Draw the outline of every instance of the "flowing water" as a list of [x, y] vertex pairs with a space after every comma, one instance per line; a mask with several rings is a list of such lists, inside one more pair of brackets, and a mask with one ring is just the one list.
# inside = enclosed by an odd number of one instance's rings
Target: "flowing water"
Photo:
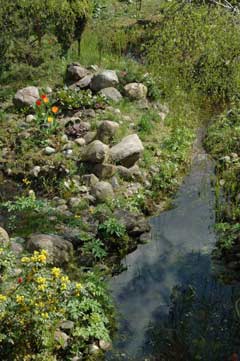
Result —
[[[200, 136], [196, 144], [190, 173], [185, 179], [176, 196], [173, 209], [165, 212], [151, 219], [152, 231], [152, 241], [145, 245], [140, 245], [137, 250], [127, 256], [124, 263], [128, 269], [111, 279], [110, 286], [119, 314], [119, 329], [115, 338], [113, 351], [107, 355], [106, 360], [131, 360], [135, 361], [146, 360], [181, 360], [185, 361], [192, 360], [229, 360], [229, 355], [240, 350], [235, 328], [238, 330], [235, 308], [236, 292], [236, 287], [224, 285], [217, 281], [212, 270], [211, 252], [216, 242], [216, 236], [214, 232], [215, 215], [214, 208], [214, 191], [212, 185], [214, 174], [214, 165], [202, 147]], [[174, 341], [170, 340], [174, 333]]]

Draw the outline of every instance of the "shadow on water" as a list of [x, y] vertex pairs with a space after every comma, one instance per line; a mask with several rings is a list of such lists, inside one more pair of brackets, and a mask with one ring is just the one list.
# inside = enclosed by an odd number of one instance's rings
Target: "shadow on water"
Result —
[[202, 147], [200, 137], [196, 143], [191, 172], [186, 178], [175, 199], [174, 209], [163, 213], [151, 219], [152, 231], [152, 241], [148, 244], [139, 246], [136, 251], [128, 255], [124, 261], [127, 269], [119, 275], [112, 278], [110, 285], [119, 313], [119, 329], [115, 339], [113, 351], [106, 356], [106, 360], [131, 360], [135, 361], [146, 360], [166, 361], [179, 360], [187, 361], [195, 360], [212, 361], [229, 360], [229, 355], [238, 351], [239, 344], [236, 329], [239, 325], [235, 312], [235, 303], [238, 287], [223, 285], [217, 282], [212, 269], [211, 252], [216, 242], [216, 238], [213, 227], [215, 222], [214, 205], [214, 193], [211, 185], [214, 174], [214, 166]]

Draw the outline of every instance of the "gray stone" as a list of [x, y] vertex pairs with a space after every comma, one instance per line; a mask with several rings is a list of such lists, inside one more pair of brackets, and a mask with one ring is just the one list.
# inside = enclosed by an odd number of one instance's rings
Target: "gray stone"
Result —
[[93, 74], [90, 74], [83, 77], [83, 78], [72, 85], [72, 87], [76, 88], [85, 89], [89, 87], [90, 87], [91, 82], [93, 77]]
[[77, 138], [76, 140], [75, 138], [75, 143], [79, 145], [79, 146], [83, 146], [87, 143], [86, 142], [84, 138]]
[[107, 142], [111, 141], [119, 128], [119, 124], [116, 122], [115, 122], [107, 120], [100, 122], [97, 132], [97, 138], [103, 142]]
[[0, 228], [0, 243], [8, 243], [10, 240], [9, 236], [5, 229], [4, 230], [1, 226]]
[[96, 138], [97, 133], [94, 131], [90, 132], [88, 132], [84, 137], [85, 143], [88, 144], [94, 141]]
[[144, 149], [142, 143], [137, 134], [132, 134], [122, 139], [122, 141], [110, 149], [110, 154], [113, 161], [126, 167], [129, 168], [134, 165], [136, 161], [138, 161]]
[[64, 321], [60, 324], [60, 328], [63, 330], [70, 330], [74, 328], [74, 322], [69, 320], [65, 321]]
[[13, 252], [15, 255], [19, 255], [19, 254], [23, 253], [24, 249], [22, 245], [16, 242], [11, 242], [11, 248]]
[[146, 98], [148, 90], [146, 86], [144, 84], [140, 83], [130, 83], [126, 85], [125, 85], [124, 89], [126, 96], [133, 100], [138, 100]]
[[95, 354], [99, 352], [100, 350], [100, 348], [94, 343], [92, 344], [90, 344], [89, 347], [89, 354]]
[[112, 346], [111, 342], [106, 341], [104, 340], [100, 340], [99, 342], [99, 346], [103, 351], [107, 351], [111, 349], [112, 347]]
[[36, 119], [34, 115], [30, 114], [26, 116], [26, 121], [27, 123], [31, 123], [32, 122]]
[[78, 63], [73, 63], [67, 66], [67, 77], [68, 81], [72, 81], [72, 82], [81, 80], [83, 78], [89, 74], [89, 71]]
[[113, 87], [119, 83], [118, 77], [115, 71], [109, 70], [105, 70], [93, 76], [90, 86], [93, 91], [99, 91], [105, 88], [112, 87]]
[[68, 202], [70, 207], [73, 208], [77, 208], [81, 203], [82, 202], [82, 198], [78, 197], [72, 197], [68, 200], [70, 201]]
[[19, 108], [26, 107], [30, 106], [35, 104], [35, 103], [39, 98], [40, 96], [38, 88], [33, 86], [29, 86], [22, 89], [18, 90], [14, 97], [13, 102], [15, 106]]
[[60, 236], [54, 235], [42, 234], [38, 233], [36, 234], [32, 234], [28, 240], [27, 245], [27, 249], [32, 252], [36, 250], [39, 251], [43, 250], [47, 250], [48, 254], [48, 259], [49, 263], [52, 263], [58, 265], [69, 262], [71, 258], [73, 250], [73, 247], [71, 243]]
[[112, 87], [107, 87], [109, 88], [105, 88], [100, 91], [100, 94], [106, 97], [106, 98], [115, 102], [117, 102], [121, 101], [123, 97], [122, 96], [121, 94], [116, 88]]
[[113, 189], [110, 183], [103, 181], [101, 181], [97, 183], [92, 187], [91, 192], [98, 202], [104, 202], [114, 197], [114, 194]]
[[65, 333], [59, 330], [55, 331], [55, 336], [54, 334], [55, 341], [57, 341], [61, 346], [61, 348], [66, 349], [68, 345], [68, 341], [70, 338], [70, 336], [69, 336]]
[[44, 153], [47, 155], [51, 155], [55, 153], [56, 152], [55, 148], [48, 146], [44, 149]]
[[94, 163], [103, 163], [107, 157], [109, 152], [109, 150], [108, 146], [104, 144], [100, 141], [99, 140], [95, 140], [87, 146], [86, 147], [83, 152], [81, 156], [81, 160], [85, 162]]
[[92, 166], [92, 171], [98, 178], [103, 179], [110, 178], [115, 174], [117, 170], [115, 165], [109, 164], [96, 164]]
[[114, 211], [114, 215], [122, 225], [124, 225], [129, 235], [136, 237], [140, 236], [141, 234], [146, 233], [150, 231], [150, 226], [148, 220], [143, 216], [139, 214], [136, 214], [132, 212], [126, 210], [120, 209], [118, 209]]
[[87, 175], [83, 175], [82, 178], [83, 183], [87, 186], [90, 187], [94, 186], [99, 180], [96, 176], [95, 174], [85, 174]]

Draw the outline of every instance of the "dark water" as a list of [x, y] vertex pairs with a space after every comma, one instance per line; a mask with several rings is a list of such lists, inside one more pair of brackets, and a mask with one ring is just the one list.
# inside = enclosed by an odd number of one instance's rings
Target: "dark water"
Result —
[[214, 174], [214, 165], [201, 146], [200, 140], [196, 145], [195, 154], [190, 174], [186, 178], [176, 196], [174, 209], [164, 212], [159, 216], [151, 219], [152, 231], [152, 241], [148, 244], [139, 246], [136, 251], [128, 255], [124, 262], [128, 269], [112, 279], [110, 285], [119, 313], [119, 330], [114, 341], [114, 351], [107, 355], [107, 360], [167, 360], [205, 360], [229, 360], [233, 352], [238, 352], [238, 321], [235, 310], [238, 287], [223, 285], [216, 280], [212, 268], [211, 253], [216, 241], [214, 230], [215, 217], [214, 210], [214, 192], [211, 185]]

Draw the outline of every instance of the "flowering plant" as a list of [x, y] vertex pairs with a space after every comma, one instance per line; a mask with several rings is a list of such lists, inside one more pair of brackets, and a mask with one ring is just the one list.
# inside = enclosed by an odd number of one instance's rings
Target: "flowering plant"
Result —
[[[79, 352], [84, 351], [90, 342], [102, 339], [109, 340], [108, 321], [108, 314], [111, 309], [107, 295], [99, 278], [94, 273], [83, 274], [78, 282], [72, 281], [60, 268], [48, 266], [48, 251], [35, 251], [33, 255], [23, 257], [19, 260], [11, 251], [9, 245], [3, 245], [0, 249], [0, 270], [1, 274], [0, 295], [0, 353], [1, 359], [23, 360], [52, 360], [63, 355], [67, 358]], [[72, 326], [62, 332], [64, 323], [68, 322]]]
[[51, 101], [47, 95], [44, 94], [36, 101], [34, 109], [35, 107], [36, 122], [45, 129], [48, 134], [54, 133], [55, 131], [58, 127], [59, 126], [56, 117], [59, 111], [59, 109], [57, 106], [53, 105], [53, 101]]

